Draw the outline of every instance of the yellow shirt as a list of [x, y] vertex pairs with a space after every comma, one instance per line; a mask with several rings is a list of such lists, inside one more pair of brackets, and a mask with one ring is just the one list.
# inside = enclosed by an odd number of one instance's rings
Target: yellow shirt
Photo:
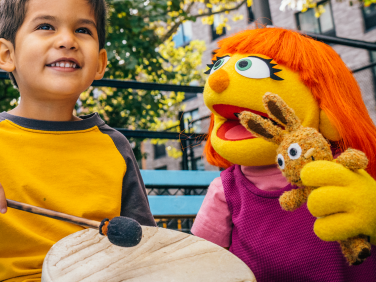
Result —
[[[106, 125], [97, 114], [86, 116], [81, 121], [69, 122], [53, 122], [33, 120], [19, 117], [3, 112], [0, 116], [0, 182], [3, 186], [7, 198], [13, 200], [77, 216], [99, 221], [121, 215], [133, 218], [143, 225], [155, 226], [155, 222], [150, 212], [146, 192], [133, 153], [127, 140], [122, 134]], [[45, 217], [9, 208], [5, 215], [0, 214], [0, 281], [40, 281], [43, 261], [45, 256], [54, 243], [72, 233], [82, 230], [84, 227]]]

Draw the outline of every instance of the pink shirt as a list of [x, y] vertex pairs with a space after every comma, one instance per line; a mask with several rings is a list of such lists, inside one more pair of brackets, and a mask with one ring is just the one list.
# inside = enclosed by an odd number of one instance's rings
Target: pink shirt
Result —
[[[209, 187], [205, 198], [191, 230], [192, 233], [197, 236], [205, 239], [223, 247], [229, 247], [231, 240], [232, 224], [231, 215], [225, 197], [223, 185], [220, 176], [212, 181]], [[270, 166], [249, 167], [241, 166], [241, 170], [248, 180], [261, 190], [268, 191], [273, 191], [281, 189], [285, 187], [289, 184], [282, 174], [277, 165], [268, 165]]]

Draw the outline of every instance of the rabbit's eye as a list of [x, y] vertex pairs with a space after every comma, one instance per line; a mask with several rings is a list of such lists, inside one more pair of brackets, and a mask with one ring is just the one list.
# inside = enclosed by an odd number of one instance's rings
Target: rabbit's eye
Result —
[[284, 169], [285, 167], [285, 163], [284, 158], [282, 154], [278, 154], [277, 159], [278, 164], [281, 169]]
[[297, 159], [301, 156], [302, 150], [300, 146], [296, 143], [292, 144], [291, 144], [288, 149], [288, 156], [291, 157], [289, 158], [294, 160]]

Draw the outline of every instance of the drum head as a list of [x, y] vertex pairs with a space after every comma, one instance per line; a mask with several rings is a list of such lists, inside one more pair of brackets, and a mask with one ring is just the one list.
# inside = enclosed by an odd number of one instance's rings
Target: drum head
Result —
[[70, 235], [56, 243], [49, 251], [44, 261], [42, 275], [42, 282], [73, 282], [77, 281], [86, 282], [117, 282], [121, 281], [134, 282], [155, 282], [159, 281], [194, 282], [203, 281], [224, 282], [228, 281], [247, 282], [255, 282], [256, 280], [250, 269], [238, 258], [223, 248], [200, 238], [180, 232], [156, 227], [143, 227], [143, 236], [139, 245], [129, 248], [118, 247], [110, 243], [106, 237], [99, 235], [98, 230], [86, 229]]

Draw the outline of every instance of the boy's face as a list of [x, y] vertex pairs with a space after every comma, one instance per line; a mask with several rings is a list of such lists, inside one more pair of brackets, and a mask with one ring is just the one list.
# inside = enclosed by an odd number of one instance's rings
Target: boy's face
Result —
[[107, 55], [103, 48], [100, 52], [95, 17], [90, 5], [84, 0], [29, 0], [25, 20], [16, 35], [14, 57], [15, 70], [13, 72], [22, 95], [25, 91], [40, 99], [65, 99], [70, 97], [76, 99], [79, 94], [90, 86], [93, 80], [102, 78], [107, 64]]

